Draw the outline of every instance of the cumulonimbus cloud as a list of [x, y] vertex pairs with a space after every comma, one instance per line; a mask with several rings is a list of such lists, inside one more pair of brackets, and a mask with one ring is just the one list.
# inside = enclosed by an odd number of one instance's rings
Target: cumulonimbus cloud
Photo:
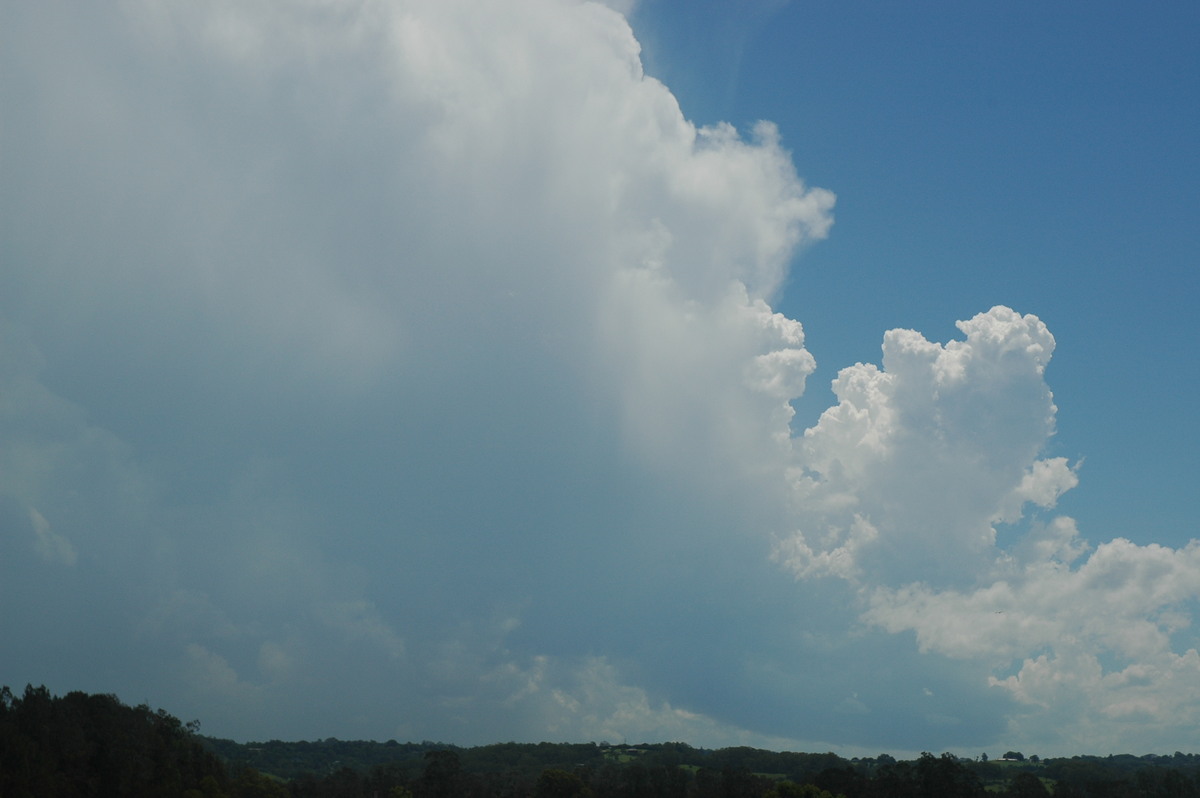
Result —
[[[231, 736], [404, 736], [480, 742], [518, 738], [672, 735], [694, 742], [906, 746], [896, 729], [943, 735], [928, 746], [985, 743], [1002, 733], [1096, 741], [1158, 718], [1173, 733], [1197, 721], [1163, 700], [1190, 672], [1194, 553], [1113, 541], [1091, 551], [1054, 503], [1079, 480], [1071, 462], [1045, 454], [1057, 410], [1044, 376], [1055, 342], [1041, 320], [1000, 306], [959, 324], [964, 339], [939, 345], [908, 329], [885, 334], [882, 364], [846, 367], [833, 383], [839, 403], [797, 434], [791, 406], [816, 370], [800, 324], [773, 309], [794, 254], [830, 231], [834, 195], [801, 182], [779, 131], [764, 121], [746, 132], [691, 124], [666, 86], [644, 74], [632, 29], [613, 7], [572, 0], [232, 3], [6, 8], [0, 14], [0, 88], [10, 111], [1, 130], [0, 421], [5, 526], [0, 598], [39, 609], [0, 621], [5, 638], [22, 642], [18, 678], [145, 696]], [[84, 670], [40, 655], [72, 640], [95, 649]], [[1105, 600], [1123, 596], [1121, 630], [1103, 630]], [[997, 546], [1000, 528], [1021, 530], [1019, 544]], [[1073, 684], [1071, 701], [1053, 698], [1053, 684]]]

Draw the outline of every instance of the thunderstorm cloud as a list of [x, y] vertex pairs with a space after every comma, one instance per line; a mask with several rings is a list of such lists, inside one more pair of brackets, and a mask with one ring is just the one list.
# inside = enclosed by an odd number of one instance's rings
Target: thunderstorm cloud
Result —
[[939, 344], [912, 330], [883, 331], [882, 361], [837, 372], [834, 407], [804, 420], [792, 408], [816, 368], [801, 323], [774, 310], [797, 253], [831, 233], [834, 194], [805, 184], [774, 125], [696, 127], [666, 86], [645, 73], [625, 5], [552, 0], [325, 0], [172, 4], [127, 0], [120, 3], [10, 3], [0, 11], [0, 621], [3, 682], [111, 692], [203, 720], [206, 733], [241, 738], [397, 738], [479, 743], [513, 739], [681, 739], [700, 745], [750, 744], [849, 751], [1019, 744], [1048, 754], [1113, 749], [1132, 737], [1146, 750], [1171, 749], [1200, 727], [1200, 659], [1191, 623], [1200, 589], [1200, 548], [1089, 542], [1055, 503], [1080, 480], [1078, 464], [1045, 454], [1058, 412], [1046, 378], [1056, 341], [1043, 320], [1004, 307], [963, 309], [959, 338]]

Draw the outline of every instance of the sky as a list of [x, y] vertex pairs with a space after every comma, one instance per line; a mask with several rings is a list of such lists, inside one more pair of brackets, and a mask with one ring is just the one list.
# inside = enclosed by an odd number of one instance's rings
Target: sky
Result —
[[881, 752], [1169, 753], [1192, 746], [1200, 729], [1200, 550], [1193, 521], [1197, 451], [1195, 332], [1200, 55], [1191, 40], [1200, 12], [1189, 3], [814, 3], [792, 1], [338, 0], [87, 3], [0, 4], [0, 683], [111, 693], [201, 721], [203, 733], [240, 740], [663, 741], [872, 755]]

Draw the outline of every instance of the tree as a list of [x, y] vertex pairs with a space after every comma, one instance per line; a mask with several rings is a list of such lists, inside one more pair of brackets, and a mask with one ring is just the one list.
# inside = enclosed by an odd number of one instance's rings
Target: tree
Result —
[[983, 790], [977, 776], [961, 764], [953, 754], [945, 753], [936, 758], [931, 753], [922, 753], [916, 764], [916, 781], [919, 795], [931, 798], [970, 798], [982, 794]]
[[80, 795], [222, 795], [228, 780], [223, 768], [179, 720], [162, 710], [152, 711], [147, 706], [127, 707], [112, 695], [91, 695], [78, 691], [56, 698], [46, 688], [29, 685], [19, 699], [7, 688], [0, 689], [0, 795], [49, 795], [69, 797]]
[[432, 798], [450, 798], [458, 795], [458, 785], [461, 778], [461, 767], [458, 754], [451, 750], [430, 750], [425, 755], [425, 767], [420, 781], [421, 793]]
[[1050, 794], [1040, 779], [1030, 772], [1020, 772], [1013, 778], [1005, 794], [1011, 798], [1049, 798]]
[[255, 770], [247, 767], [242, 769], [237, 775], [233, 785], [233, 792], [240, 798], [286, 798], [289, 794], [287, 788], [282, 784]]
[[844, 798], [844, 796], [837, 796], [812, 784], [800, 785], [794, 782], [785, 780], [778, 783], [764, 794], [764, 798]]
[[535, 789], [535, 798], [581, 798], [590, 794], [590, 792], [579, 776], [561, 769], [551, 768], [543, 771], [537, 781]]

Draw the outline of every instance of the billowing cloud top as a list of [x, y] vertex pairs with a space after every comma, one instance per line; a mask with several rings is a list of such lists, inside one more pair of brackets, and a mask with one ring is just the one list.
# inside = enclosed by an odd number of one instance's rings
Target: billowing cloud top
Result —
[[885, 334], [881, 366], [854, 364], [833, 382], [838, 403], [802, 432], [790, 407], [815, 369], [800, 323], [772, 310], [796, 250], [828, 233], [834, 195], [802, 184], [774, 126], [695, 128], [665, 86], [642, 73], [637, 41], [616, 7], [568, 0], [240, 3], [170, 6], [133, 0], [118, 5], [12, 4], [0, 12], [0, 464], [0, 565], [7, 680], [147, 697], [223, 736], [424, 738], [449, 740], [670, 738], [711, 745], [936, 749], [1011, 741], [1044, 750], [1102, 750], [1133, 734], [1149, 749], [1197, 728], [1198, 657], [1189, 623], [1200, 583], [1200, 551], [1114, 542], [1091, 548], [1053, 506], [1078, 481], [1073, 464], [1043, 454], [1057, 412], [1043, 376], [1055, 341], [1041, 320], [999, 306], [959, 324], [963, 339], [939, 345], [908, 329]]

